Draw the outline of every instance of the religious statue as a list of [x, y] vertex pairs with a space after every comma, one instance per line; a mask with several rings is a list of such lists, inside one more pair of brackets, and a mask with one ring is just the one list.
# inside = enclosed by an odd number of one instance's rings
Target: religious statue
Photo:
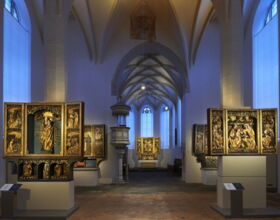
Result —
[[7, 152], [8, 153], [14, 153], [14, 138], [12, 138], [9, 143], [8, 145]]
[[8, 120], [7, 124], [8, 128], [20, 128], [21, 124], [20, 114], [19, 109], [11, 108], [9, 109], [8, 110]]
[[83, 139], [85, 140], [85, 144], [84, 153], [86, 154], [90, 154], [91, 152], [91, 138], [89, 134], [87, 134], [87, 136]]
[[49, 164], [47, 163], [44, 164], [43, 173], [43, 179], [48, 179], [49, 177]]
[[26, 177], [31, 177], [32, 175], [32, 165], [26, 161], [25, 161], [23, 165], [23, 176]]
[[273, 141], [274, 143], [275, 137], [274, 127], [275, 125], [273, 117], [269, 116], [265, 117], [264, 118], [263, 127], [262, 142], [263, 148], [271, 148], [271, 146], [274, 146]]
[[153, 148], [153, 143], [152, 145], [151, 139], [148, 139], [144, 140], [144, 150], [145, 154], [147, 152], [152, 152]]
[[54, 176], [57, 177], [61, 177], [62, 175], [62, 165], [58, 164], [56, 164], [54, 168]]
[[42, 151], [51, 152], [53, 151], [54, 145], [54, 131], [53, 118], [53, 114], [50, 112], [44, 112], [43, 115], [43, 120], [41, 128], [40, 142], [41, 142]]
[[68, 111], [68, 118], [67, 127], [70, 128], [79, 128], [79, 117], [78, 113], [71, 108]]
[[248, 149], [251, 150], [255, 150], [256, 148], [255, 133], [251, 126], [247, 123], [245, 125], [244, 123], [244, 128], [242, 132], [242, 133], [244, 137], [242, 138], [243, 144], [242, 142], [243, 147]]
[[67, 154], [77, 154], [79, 151], [79, 134], [74, 132], [73, 133], [69, 133], [67, 139], [66, 147], [67, 149]]
[[95, 141], [101, 140], [102, 138], [102, 132], [100, 128], [95, 128]]
[[74, 126], [72, 127], [77, 128], [79, 128], [79, 116], [77, 112], [75, 110], [74, 112]]
[[229, 133], [229, 147], [232, 148], [240, 148], [242, 140], [241, 137], [241, 129], [237, 126], [239, 125], [235, 124], [234, 125], [231, 129]]

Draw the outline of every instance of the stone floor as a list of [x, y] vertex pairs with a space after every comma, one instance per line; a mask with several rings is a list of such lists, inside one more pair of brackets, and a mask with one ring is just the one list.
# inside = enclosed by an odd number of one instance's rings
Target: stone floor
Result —
[[[170, 172], [159, 171], [157, 172], [130, 172], [130, 177], [129, 184], [121, 185], [105, 185], [87, 188], [78, 188], [76, 191], [76, 200], [80, 208], [68, 219], [71, 220], [156, 220], [201, 220], [212, 219], [225, 219], [210, 208], [210, 204], [215, 203], [216, 199], [215, 187], [211, 187], [200, 184], [186, 184], [182, 182], [178, 176]], [[268, 204], [275, 206], [280, 208], [280, 198], [278, 194], [268, 194]]]

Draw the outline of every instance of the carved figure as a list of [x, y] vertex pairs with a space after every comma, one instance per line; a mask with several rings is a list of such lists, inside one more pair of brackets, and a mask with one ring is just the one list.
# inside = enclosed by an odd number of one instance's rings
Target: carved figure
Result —
[[61, 177], [62, 175], [62, 166], [60, 164], [56, 164], [54, 168], [54, 176], [57, 177]]
[[246, 148], [252, 150], [256, 149], [255, 134], [254, 130], [252, 128], [249, 124], [245, 123], [247, 124], [244, 124], [244, 128], [242, 132], [243, 138], [243, 148]]
[[49, 177], [49, 164], [47, 163], [44, 164], [43, 175], [43, 179], [48, 179]]
[[23, 176], [26, 177], [31, 177], [32, 175], [32, 165], [26, 161], [25, 161], [23, 165]]
[[144, 145], [144, 152], [152, 152], [153, 150], [153, 145], [150, 139], [146, 139]]
[[8, 112], [9, 118], [7, 123], [8, 127], [9, 128], [20, 128], [21, 124], [21, 122], [20, 115], [18, 110], [14, 108], [10, 108], [9, 110], [8, 108]]
[[12, 138], [9, 143], [7, 150], [7, 153], [14, 153], [15, 152], [14, 145], [14, 138]]
[[96, 142], [97, 140], [101, 140], [102, 138], [102, 133], [100, 128], [96, 128], [95, 131], [95, 138]]
[[67, 138], [67, 153], [70, 154], [75, 154], [79, 152], [79, 135], [77, 134], [78, 135], [74, 134], [69, 134]]
[[73, 128], [74, 126], [74, 118], [73, 109], [69, 109], [68, 112], [68, 116], [67, 127], [69, 128]]
[[221, 127], [219, 124], [214, 124], [213, 127], [213, 147], [217, 149], [222, 148], [223, 144], [223, 135]]
[[273, 128], [271, 127], [274, 127], [269, 124], [265, 124], [265, 127], [263, 133], [263, 137], [262, 142], [264, 143], [262, 143], [264, 148], [268, 148], [270, 147], [271, 143], [275, 136]]
[[44, 119], [43, 120], [41, 132], [40, 139], [41, 144], [42, 148], [43, 151], [50, 152], [53, 150], [54, 144], [54, 131], [53, 120], [53, 116], [51, 112], [45, 112], [43, 115]]
[[89, 134], [87, 134], [87, 136], [85, 138], [85, 146], [84, 150], [85, 154], [90, 154], [91, 148], [91, 138]]
[[67, 127], [70, 128], [79, 128], [79, 116], [77, 112], [70, 108], [68, 111], [68, 118]]
[[229, 147], [232, 148], [236, 149], [241, 147], [241, 141], [242, 143], [241, 134], [241, 129], [237, 126], [239, 125], [235, 124], [234, 125], [230, 131], [229, 134]]

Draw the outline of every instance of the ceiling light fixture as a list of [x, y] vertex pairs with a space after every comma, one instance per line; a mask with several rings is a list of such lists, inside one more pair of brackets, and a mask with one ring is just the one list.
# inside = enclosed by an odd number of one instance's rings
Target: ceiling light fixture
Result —
[[141, 87], [141, 90], [145, 90], [146, 88], [145, 84], [144, 86], [143, 84]]

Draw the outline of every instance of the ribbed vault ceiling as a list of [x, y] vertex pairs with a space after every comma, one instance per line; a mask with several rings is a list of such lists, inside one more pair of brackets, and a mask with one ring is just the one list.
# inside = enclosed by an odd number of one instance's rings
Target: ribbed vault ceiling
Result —
[[[181, 78], [180, 73], [178, 73], [172, 63], [164, 57], [158, 54], [145, 54], [136, 58], [130, 62], [124, 70], [125, 72], [129, 72], [128, 77], [122, 82], [120, 94], [121, 94], [123, 101], [139, 106], [146, 102], [157, 105], [162, 104], [169, 106], [176, 103], [178, 97], [180, 93], [179, 88], [180, 88], [177, 84]], [[145, 89], [142, 89], [144, 85]]]
[[[155, 15], [156, 19], [157, 38], [156, 42], [162, 44], [171, 49], [182, 62], [183, 68], [186, 72], [178, 70], [178, 65], [159, 53], [148, 52], [132, 58], [121, 71], [124, 76], [118, 83], [116, 91], [112, 92], [114, 95], [121, 96], [126, 102], [139, 106], [146, 102], [157, 105], [161, 104], [168, 105], [174, 104], [179, 96], [181, 96], [187, 90], [185, 85], [187, 76], [184, 76], [195, 62], [196, 56], [203, 34], [209, 22], [213, 21], [217, 16], [213, 2], [220, 2], [217, 0], [145, 0]], [[124, 37], [120, 34], [125, 31], [130, 46], [125, 50], [130, 51], [132, 47], [137, 45], [138, 42], [129, 40], [129, 23], [131, 14], [141, 0], [62, 0], [72, 4], [71, 17], [74, 18], [79, 26], [87, 47], [89, 56], [93, 62], [102, 62], [113, 47], [112, 45], [117, 45], [119, 40]], [[25, 0], [38, 28], [43, 42], [44, 18], [44, 0]], [[244, 29], [248, 28], [249, 19], [252, 15], [254, 6], [258, 4], [259, 0], [242, 0], [243, 5]], [[140, 90], [142, 85], [146, 86], [146, 90]], [[230, 8], [229, 0], [224, 0], [227, 4]], [[224, 11], [229, 11], [227, 7]], [[138, 44], [143, 43], [139, 40]]]

